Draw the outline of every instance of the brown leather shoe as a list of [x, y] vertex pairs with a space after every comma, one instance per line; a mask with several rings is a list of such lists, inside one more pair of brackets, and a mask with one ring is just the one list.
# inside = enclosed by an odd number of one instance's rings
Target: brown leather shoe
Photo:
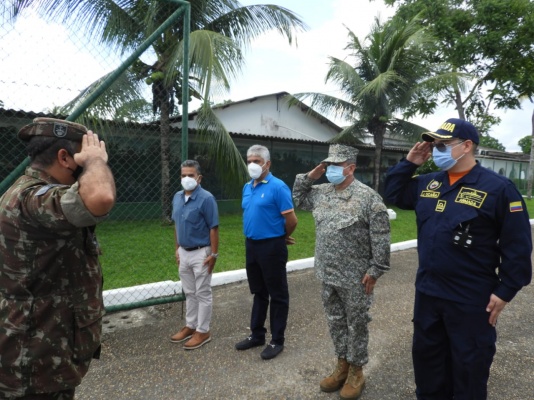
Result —
[[203, 333], [196, 331], [191, 338], [191, 339], [184, 344], [184, 349], [189, 350], [196, 349], [202, 346], [207, 343], [211, 340], [211, 337], [210, 332]]
[[361, 366], [356, 366], [351, 364], [349, 370], [348, 374], [347, 379], [340, 393], [340, 399], [347, 400], [354, 400], [359, 398], [364, 388], [365, 384], [365, 379], [363, 375], [363, 371]]
[[342, 387], [346, 380], [348, 374], [349, 368], [349, 364], [344, 358], [339, 358], [337, 365], [335, 369], [332, 374], [325, 378], [320, 382], [320, 387], [321, 391], [326, 392], [332, 392], [336, 391]]
[[195, 329], [190, 328], [186, 326], [184, 326], [180, 331], [172, 336], [171, 337], [171, 342], [175, 343], [179, 343], [185, 340], [190, 339], [195, 332]]

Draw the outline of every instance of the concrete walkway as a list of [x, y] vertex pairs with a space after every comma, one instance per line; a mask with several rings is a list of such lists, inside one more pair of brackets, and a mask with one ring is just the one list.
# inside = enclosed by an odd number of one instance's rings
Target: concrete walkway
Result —
[[[284, 352], [273, 360], [265, 361], [260, 358], [261, 347], [242, 352], [234, 350], [234, 344], [249, 334], [248, 326], [252, 299], [246, 281], [215, 287], [211, 342], [197, 350], [184, 351], [181, 345], [171, 343], [168, 338], [182, 326], [182, 303], [163, 305], [112, 314], [105, 318], [102, 359], [94, 361], [88, 374], [77, 391], [77, 400], [111, 400], [246, 399], [338, 399], [338, 393], [326, 394], [319, 390], [318, 382], [332, 371], [335, 359], [320, 299], [320, 286], [312, 268], [289, 273], [291, 304]], [[373, 320], [370, 325], [370, 363], [363, 369], [368, 381], [360, 400], [415, 399], [410, 349], [412, 326], [411, 322], [417, 254], [415, 248], [392, 253], [392, 269], [377, 282], [372, 310]], [[491, 373], [488, 399], [493, 400], [534, 400], [534, 286], [530, 285], [522, 291], [504, 311], [498, 326], [498, 348]]]

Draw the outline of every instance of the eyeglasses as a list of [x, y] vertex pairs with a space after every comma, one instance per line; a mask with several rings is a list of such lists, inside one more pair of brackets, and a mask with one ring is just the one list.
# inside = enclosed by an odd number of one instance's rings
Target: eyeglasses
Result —
[[432, 148], [434, 148], [438, 150], [440, 152], [445, 152], [447, 149], [447, 147], [453, 146], [453, 148], [457, 145], [458, 145], [465, 142], [465, 140], [461, 140], [463, 141], [451, 143], [447, 144], [442, 142], [435, 143], [431, 143]]

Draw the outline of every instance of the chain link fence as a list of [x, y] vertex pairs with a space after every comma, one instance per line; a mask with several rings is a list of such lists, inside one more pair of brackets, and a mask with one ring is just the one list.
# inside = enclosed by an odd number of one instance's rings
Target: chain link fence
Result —
[[[109, 163], [115, 176], [117, 188], [117, 203], [106, 222], [98, 226], [97, 233], [103, 252], [101, 259], [104, 273], [105, 304], [108, 310], [117, 310], [183, 299], [174, 256], [174, 228], [170, 222], [170, 204], [174, 193], [181, 189], [179, 175], [183, 140], [179, 120], [180, 93], [174, 93], [176, 107], [171, 115], [168, 145], [162, 146], [161, 123], [152, 102], [157, 74], [137, 80], [144, 98], [132, 98], [127, 107], [109, 101], [110, 95], [121, 90], [119, 86], [109, 86], [96, 102], [92, 113], [82, 115], [77, 120], [100, 134], [105, 140], [109, 155]], [[66, 119], [92, 85], [111, 75], [129, 57], [84, 36], [75, 24], [52, 22], [35, 10], [28, 10], [13, 20], [8, 9], [13, 0], [7, 0], [0, 8], [0, 176], [2, 182], [16, 179], [14, 172], [26, 159], [25, 145], [17, 137], [18, 130], [36, 117], [42, 116]], [[273, 162], [272, 172], [291, 187], [296, 174], [310, 170], [327, 155], [327, 143], [310, 143], [233, 134], [233, 140], [240, 154], [245, 158], [246, 151], [252, 144], [264, 144], [270, 149]], [[190, 128], [188, 136], [188, 158], [199, 160], [203, 173], [202, 186], [215, 195], [221, 214], [240, 213], [239, 195], [230, 196], [219, 178], [218, 172], [195, 131]], [[364, 183], [371, 185], [373, 152], [372, 146], [361, 146], [356, 177]], [[116, 80], [135, 77], [131, 70], [136, 66], [153, 63], [157, 56], [150, 49], [132, 61], [130, 69]], [[398, 150], [384, 153], [382, 174], [407, 151]], [[524, 175], [525, 165], [513, 165], [516, 180], [522, 186], [526, 181]], [[128, 100], [131, 93], [122, 90], [119, 95]], [[243, 260], [236, 260], [236, 269], [241, 268]], [[164, 184], [167, 166], [169, 175], [168, 184]]]
[[[174, 228], [170, 221], [172, 195], [181, 189], [179, 174], [182, 157], [182, 131], [180, 125], [180, 93], [174, 92], [175, 109], [170, 113], [169, 144], [162, 145], [160, 116], [152, 103], [157, 74], [137, 82], [145, 98], [132, 100], [126, 108], [109, 101], [114, 91], [120, 90], [120, 80], [130, 78], [137, 65], [154, 63], [156, 55], [149, 49], [132, 62], [128, 70], [103, 92], [95, 102], [92, 111], [83, 113], [76, 121], [97, 132], [105, 141], [109, 156], [109, 164], [115, 176], [117, 189], [117, 202], [108, 219], [96, 229], [103, 253], [100, 260], [103, 268], [106, 310], [112, 311], [183, 299], [174, 256]], [[36, 117], [68, 118], [87, 94], [124, 64], [130, 54], [122, 55], [85, 36], [74, 23], [55, 22], [31, 8], [13, 20], [9, 7], [13, 1], [9, 0], [0, 6], [0, 125], [0, 177], [5, 191], [23, 171], [23, 162], [27, 162], [25, 144], [17, 138], [17, 131]], [[247, 148], [254, 144], [264, 144], [270, 148], [274, 165], [273, 172], [292, 186], [295, 174], [308, 170], [326, 156], [328, 144], [309, 144], [236, 136], [235, 144], [244, 159]], [[228, 194], [196, 131], [190, 129], [188, 137], [188, 157], [199, 161], [203, 174], [202, 185], [216, 196], [221, 214], [240, 212], [240, 201]], [[165, 174], [164, 161], [168, 170], [168, 186], [163, 184]], [[236, 268], [242, 268], [242, 260], [236, 260]], [[127, 98], [130, 94], [126, 91], [119, 94]]]
[[[122, 123], [116, 125], [116, 132], [107, 132], [105, 139], [109, 155], [109, 164], [114, 174], [117, 188], [117, 202], [108, 219], [97, 227], [97, 234], [104, 253], [100, 258], [103, 267], [106, 308], [110, 311], [143, 306], [170, 301], [183, 300], [174, 257], [174, 227], [162, 215], [161, 165], [159, 131], [149, 124], [140, 126]], [[273, 173], [292, 186], [296, 174], [309, 170], [327, 156], [327, 145], [300, 144], [245, 138], [236, 138], [236, 146], [243, 156], [251, 145], [259, 143], [270, 147], [273, 164]], [[0, 178], [5, 179], [26, 158], [25, 143], [18, 139], [17, 134], [19, 129], [40, 114], [0, 108]], [[201, 150], [202, 146], [196, 143], [194, 133], [191, 133], [189, 150], [190, 157], [199, 161], [203, 174], [202, 186], [215, 195], [221, 214], [240, 214], [240, 200], [225, 197], [223, 188], [216, 171]], [[181, 142], [180, 133], [177, 129], [172, 135], [170, 150], [171, 196], [181, 189], [179, 174], [181, 159]], [[244, 259], [235, 261], [236, 269], [242, 268]], [[61, 117], [56, 115], [44, 114], [48, 116]]]
[[[183, 299], [174, 258], [174, 239], [173, 226], [169, 225], [171, 196], [180, 189], [177, 177], [182, 157], [181, 153], [182, 137], [180, 128], [171, 128], [169, 144], [162, 150], [160, 135], [159, 112], [151, 103], [153, 86], [139, 75], [136, 66], [153, 64], [157, 58], [153, 46], [134, 59], [94, 40], [81, 30], [79, 25], [90, 21], [67, 22], [48, 17], [39, 8], [29, 8], [13, 18], [14, 1], [8, 0], [0, 6], [0, 120], [0, 176], [5, 190], [22, 172], [27, 159], [24, 143], [17, 138], [17, 131], [36, 117], [44, 116], [67, 119], [73, 110], [79, 110], [80, 117], [75, 120], [96, 132], [105, 140], [109, 155], [109, 163], [116, 178], [117, 190], [117, 204], [107, 221], [98, 227], [97, 232], [104, 254], [101, 258], [104, 274], [105, 303], [108, 310]], [[166, 155], [166, 165], [173, 175], [164, 191], [162, 183], [162, 152]], [[168, 8], [163, 14], [176, 23], [180, 2], [168, 2]], [[136, 78], [135, 87], [143, 96], [134, 97], [123, 83]], [[180, 93], [170, 93], [178, 105], [168, 114], [179, 115]], [[147, 263], [142, 256], [156, 252], [164, 255]], [[159, 231], [159, 250], [153, 247], [153, 231]], [[122, 104], [112, 103], [112, 95], [122, 96]], [[190, 155], [199, 154], [199, 146], [192, 144]], [[126, 72], [110, 78], [118, 68], [128, 68]], [[83, 101], [89, 96], [94, 95], [94, 102], [84, 106]], [[102, 84], [107, 79], [109, 83], [105, 88]], [[99, 90], [103, 90], [100, 95], [93, 94]], [[153, 277], [150, 271], [159, 271]]]

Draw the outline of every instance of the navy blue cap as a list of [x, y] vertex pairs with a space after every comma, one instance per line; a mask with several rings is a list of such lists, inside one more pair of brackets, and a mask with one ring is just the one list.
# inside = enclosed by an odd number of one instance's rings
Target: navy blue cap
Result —
[[467, 140], [471, 140], [474, 144], [479, 144], [479, 135], [477, 129], [470, 122], [460, 119], [454, 118], [450, 118], [435, 132], [426, 132], [421, 135], [423, 141], [432, 142], [436, 139], [441, 140], [447, 140], [455, 138]]

